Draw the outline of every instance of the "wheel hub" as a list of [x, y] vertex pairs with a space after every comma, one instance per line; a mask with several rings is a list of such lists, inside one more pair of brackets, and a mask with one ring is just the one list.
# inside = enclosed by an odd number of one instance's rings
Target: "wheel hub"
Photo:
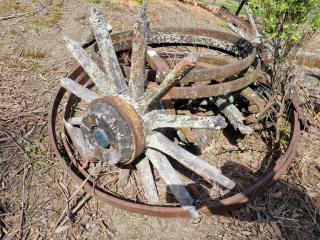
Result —
[[94, 154], [95, 158], [96, 158], [108, 164], [108, 165], [120, 163], [125, 164], [131, 162], [143, 152], [144, 144], [144, 136], [142, 123], [137, 113], [122, 97], [114, 96], [109, 96], [100, 98], [90, 103], [89, 107], [82, 120], [81, 129], [89, 148]]

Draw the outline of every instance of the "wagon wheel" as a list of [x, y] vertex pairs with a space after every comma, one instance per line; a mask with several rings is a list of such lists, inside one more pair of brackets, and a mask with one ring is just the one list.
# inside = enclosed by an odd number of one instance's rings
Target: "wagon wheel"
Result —
[[[146, 195], [148, 204], [157, 205], [159, 198], [153, 170], [155, 168], [183, 209], [194, 218], [199, 218], [200, 215], [195, 206], [194, 201], [167, 157], [173, 158], [187, 168], [206, 179], [217, 183], [221, 186], [231, 190], [236, 184], [230, 179], [222, 174], [220, 170], [172, 142], [164, 129], [171, 128], [191, 128], [220, 129], [226, 127], [226, 122], [221, 115], [209, 117], [170, 115], [163, 111], [163, 99], [168, 98], [167, 94], [183, 77], [188, 82], [189, 73], [195, 66], [199, 58], [193, 54], [186, 54], [169, 72], [167, 66], [158, 78], [159, 85], [155, 91], [145, 86], [146, 81], [145, 62], [146, 60], [152, 68], [153, 63], [158, 71], [164, 65], [161, 56], [152, 51], [147, 53], [149, 24], [143, 7], [133, 34], [131, 64], [130, 78], [126, 79], [123, 74], [126, 70], [124, 66], [120, 66], [116, 52], [125, 49], [126, 44], [121, 43], [115, 47], [109, 33], [110, 28], [99, 12], [93, 8], [90, 20], [102, 61], [103, 69], [99, 67], [97, 63], [90, 58], [78, 43], [66, 37], [65, 42], [70, 52], [80, 65], [85, 72], [78, 77], [78, 82], [72, 80], [73, 77], [61, 79], [61, 86], [72, 93], [65, 109], [64, 129], [68, 138], [63, 139], [66, 150], [73, 163], [84, 176], [88, 176], [87, 168], [90, 162], [99, 161], [105, 165], [123, 169], [120, 172], [120, 180], [125, 181], [129, 173], [127, 166], [133, 166], [139, 173]], [[75, 99], [74, 95], [87, 104], [87, 108], [82, 115], [70, 117], [71, 109]], [[112, 196], [108, 201], [119, 206], [130, 209], [134, 208], [130, 203], [124, 204], [119, 198], [116, 204]], [[255, 54], [252, 49], [245, 54], [246, 65], [251, 64]], [[98, 92], [88, 89], [85, 85], [89, 79], [94, 82]], [[212, 78], [205, 75], [199, 75], [199, 81], [206, 81]], [[79, 154], [83, 165], [79, 167], [74, 154]], [[179, 91], [176, 87], [173, 97], [179, 99]], [[244, 81], [242, 87], [250, 84], [252, 79]], [[171, 39], [160, 40], [154, 37], [154, 41], [176, 41]], [[243, 70], [248, 67], [243, 65], [235, 71]], [[195, 97], [202, 97], [200, 90]], [[193, 71], [195, 77], [199, 72]], [[172, 217], [177, 213], [172, 212]], [[75, 151], [71, 150], [71, 144]], [[72, 175], [76, 174], [73, 169]], [[158, 210], [155, 208], [150, 212]]]
[[198, 128], [222, 128], [226, 126], [226, 122], [222, 116], [207, 117], [187, 116], [177, 116], [164, 114], [158, 107], [160, 101], [168, 92], [196, 63], [197, 57], [191, 54], [185, 57], [168, 73], [163, 73], [164, 78], [156, 91], [152, 92], [145, 92], [145, 55], [147, 48], [147, 37], [149, 25], [143, 7], [134, 36], [132, 50], [131, 74], [128, 84], [123, 76], [113, 44], [109, 34], [108, 25], [97, 10], [93, 9], [90, 20], [103, 62], [104, 72], [88, 57], [80, 46], [69, 38], [64, 39], [69, 50], [97, 86], [99, 93], [95, 93], [67, 78], [61, 80], [62, 86], [84, 101], [89, 104], [87, 111], [82, 116], [65, 121], [65, 128], [75, 147], [83, 159], [98, 159], [109, 165], [122, 165], [134, 163], [139, 171], [141, 171], [142, 181], [150, 203], [157, 203], [159, 199], [150, 164], [157, 170], [183, 208], [191, 213], [193, 218], [198, 218], [199, 214], [193, 204], [193, 200], [168, 160], [166, 154], [203, 177], [214, 181], [227, 188], [232, 189], [235, 183], [222, 174], [220, 170], [195, 156], [171, 141], [160, 130], [164, 128], [181, 128], [185, 127]]

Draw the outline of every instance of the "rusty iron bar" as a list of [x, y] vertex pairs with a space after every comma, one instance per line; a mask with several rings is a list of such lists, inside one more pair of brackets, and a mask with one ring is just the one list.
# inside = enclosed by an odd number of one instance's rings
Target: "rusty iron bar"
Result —
[[218, 96], [231, 93], [242, 89], [248, 86], [254, 82], [256, 80], [257, 76], [257, 72], [256, 71], [252, 71], [245, 76], [229, 82], [222, 83], [205, 86], [201, 85], [200, 86], [184, 87], [175, 87], [170, 90], [169, 93], [173, 100], [174, 99], [192, 99], [203, 98], [207, 97]]
[[[290, 143], [284, 155], [277, 160], [277, 164], [270, 172], [255, 183], [244, 190], [240, 193], [234, 195], [220, 200], [210, 200], [201, 203], [198, 207], [199, 210], [202, 214], [209, 215], [221, 213], [239, 207], [248, 202], [253, 195], [261, 191], [279, 179], [279, 178], [286, 170], [294, 157], [300, 135], [300, 123], [298, 119], [298, 115], [295, 110], [292, 125], [292, 131]], [[98, 198], [116, 207], [136, 213], [155, 216], [170, 217], [188, 217], [189, 213], [179, 207], [154, 206], [135, 203], [127, 200], [115, 195], [110, 192], [96, 188], [92, 179], [88, 179], [90, 180], [84, 184], [84, 190], [92, 193]], [[59, 88], [49, 109], [49, 138], [52, 149], [57, 159], [65, 170], [76, 183], [82, 184], [85, 176], [79, 173], [77, 165], [72, 162], [66, 161], [63, 157], [64, 154], [58, 145], [58, 137], [56, 132], [59, 109], [61, 109], [61, 103], [67, 91], [63, 88]], [[89, 79], [87, 75], [83, 73], [83, 69], [78, 66], [68, 77], [71, 79], [75, 80], [80, 84], [85, 84]], [[65, 115], [69, 113], [70, 115], [71, 108], [65, 108]], [[71, 159], [74, 158], [71, 151], [67, 153]], [[75, 96], [69, 93], [69, 98], [74, 98]], [[72, 103], [70, 101], [70, 107]]]
[[211, 13], [215, 16], [235, 25], [241, 28], [249, 33], [251, 33], [251, 29], [250, 24], [238, 16], [237, 15], [239, 14], [234, 14], [228, 9], [224, 7], [213, 6], [196, 0], [178, 0], [181, 2], [189, 4], [195, 6], [197, 6]]
[[242, 9], [245, 4], [246, 4], [247, 0], [242, 0], [239, 5], [239, 6], [236, 11], [235, 15], [238, 16]]

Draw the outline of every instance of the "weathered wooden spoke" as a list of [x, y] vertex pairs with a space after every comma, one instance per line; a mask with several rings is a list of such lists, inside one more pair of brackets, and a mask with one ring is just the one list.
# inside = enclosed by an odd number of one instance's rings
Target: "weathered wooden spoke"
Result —
[[161, 153], [157, 151], [149, 148], [146, 152], [147, 157], [148, 157], [163, 179], [176, 198], [184, 209], [190, 213], [193, 218], [197, 218], [201, 215], [195, 210], [197, 209], [193, 206], [194, 200], [190, 195], [188, 191], [178, 176], [176, 172], [166, 157]]
[[131, 65], [131, 71], [129, 83], [129, 86], [132, 92], [133, 98], [137, 99], [143, 96], [144, 92], [145, 80], [145, 58], [147, 47], [147, 38], [149, 33], [150, 21], [147, 16], [145, 6], [143, 6], [140, 11], [139, 17], [134, 29], [133, 38], [132, 50]]
[[144, 100], [145, 101], [143, 111], [145, 113], [152, 109], [160, 100], [163, 96], [165, 96], [172, 87], [179, 82], [179, 81], [183, 76], [185, 74], [193, 67], [195, 66], [197, 58], [195, 55], [189, 55], [181, 60], [174, 68], [165, 78], [161, 84], [160, 85], [158, 90], [146, 96]]
[[98, 44], [104, 68], [107, 81], [107, 85], [109, 88], [109, 90], [105, 92], [109, 95], [123, 92], [127, 90], [127, 85], [122, 73], [116, 53], [110, 36], [109, 31], [108, 25], [106, 21], [98, 10], [92, 7], [91, 13], [91, 17], [89, 18], [95, 38]]
[[69, 91], [84, 101], [88, 103], [89, 103], [96, 99], [100, 98], [100, 96], [84, 87], [79, 84], [68, 78], [64, 78], [60, 80], [61, 86]]
[[84, 50], [80, 45], [80, 44], [67, 37], [64, 37], [65, 44], [72, 55], [83, 68], [90, 77], [94, 83], [95, 83], [101, 94], [105, 95], [109, 95], [113, 93], [107, 83], [107, 79], [105, 75], [95, 62], [88, 56]]
[[153, 174], [150, 164], [149, 159], [146, 157], [145, 157], [136, 164], [136, 167], [138, 171], [140, 177], [145, 191], [146, 191], [146, 196], [148, 200], [148, 203], [155, 204], [157, 204], [159, 201], [159, 196], [157, 190], [156, 185]]
[[150, 112], [142, 117], [146, 124], [152, 130], [164, 128], [184, 128], [207, 129], [221, 129], [226, 127], [227, 125], [224, 118], [221, 115], [208, 117], [194, 116], [174, 115], [170, 115], [152, 112]]
[[222, 174], [221, 171], [210, 164], [204, 161], [192, 154], [186, 150], [173, 143], [161, 133], [158, 132], [151, 135], [147, 139], [147, 146], [150, 148], [157, 149], [162, 152], [170, 156], [188, 168], [192, 170], [202, 176], [208, 179], [215, 181], [226, 188], [231, 189], [235, 186], [234, 182]]

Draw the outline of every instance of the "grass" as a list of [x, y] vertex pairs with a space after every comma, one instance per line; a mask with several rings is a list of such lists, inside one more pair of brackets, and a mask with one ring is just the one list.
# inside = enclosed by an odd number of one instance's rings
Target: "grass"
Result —
[[32, 59], [29, 59], [25, 61], [21, 61], [17, 59], [13, 62], [8, 64], [8, 67], [11, 68], [15, 69], [24, 70], [30, 69], [34, 71], [36, 71], [42, 68], [42, 66], [41, 64], [37, 62]]
[[62, 18], [62, 11], [61, 6], [62, 8], [61, 4], [56, 4], [54, 7], [53, 13], [51, 19], [50, 23], [51, 23], [52, 26], [57, 25], [60, 21]]
[[146, 1], [144, 0], [133, 0], [134, 2], [140, 5], [141, 5]]
[[98, 4], [106, 2], [108, 0], [89, 0], [90, 3]]
[[38, 59], [45, 58], [46, 54], [44, 51], [40, 50], [36, 50], [25, 49], [22, 53], [23, 57], [28, 58], [34, 59]]
[[229, 26], [227, 22], [221, 19], [217, 19], [214, 23], [218, 26], [224, 28], [229, 28]]
[[[33, 170], [37, 171], [42, 169], [53, 165], [54, 161], [52, 155], [47, 151], [43, 149], [44, 148], [37, 144], [30, 144], [24, 148], [25, 153], [30, 157], [37, 158], [41, 159], [40, 160], [33, 163], [32, 166]], [[46, 146], [48, 145], [48, 141], [49, 140], [45, 139], [41, 141], [43, 145]]]
[[53, 27], [59, 24], [62, 19], [63, 15], [62, 10], [62, 3], [56, 3], [53, 5], [53, 9], [49, 12], [48, 13], [44, 19], [38, 18], [33, 19], [31, 23], [32, 23], [33, 27], [35, 27], [39, 30], [43, 27]]
[[24, 6], [21, 5], [18, 1], [12, 0], [4, 0], [0, 1], [0, 13], [3, 14], [8, 14], [8, 12], [22, 12], [24, 10]]

